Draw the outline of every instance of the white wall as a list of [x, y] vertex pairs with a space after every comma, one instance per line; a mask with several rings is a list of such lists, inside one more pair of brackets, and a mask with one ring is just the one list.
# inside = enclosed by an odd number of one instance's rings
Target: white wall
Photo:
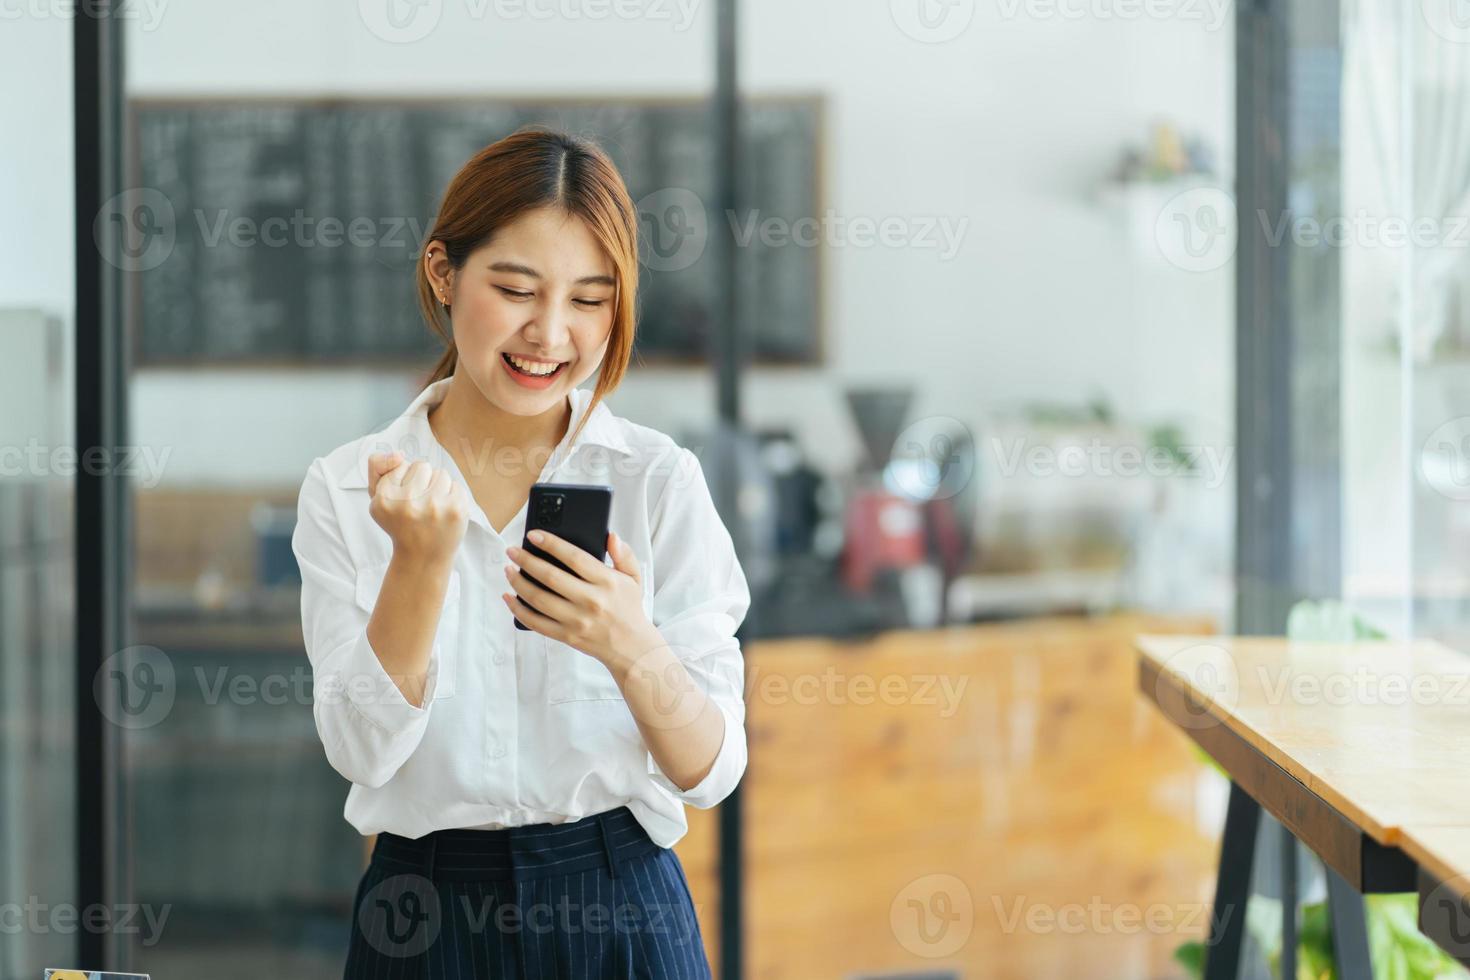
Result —
[[[959, 255], [945, 263], [932, 251], [836, 247], [825, 256], [828, 364], [814, 370], [756, 370], [746, 383], [746, 407], [752, 424], [794, 424], [818, 461], [841, 467], [859, 452], [840, 394], [843, 382], [909, 379], [920, 385], [914, 414], [950, 414], [978, 427], [987, 409], [1037, 399], [1079, 400], [1104, 392], [1124, 416], [1179, 419], [1200, 438], [1228, 441], [1231, 428], [1231, 267], [1200, 274], [1164, 268], [1134, 247], [1126, 221], [1092, 195], [1125, 143], [1141, 141], [1151, 120], [1165, 117], [1204, 134], [1227, 164], [1232, 158], [1232, 34], [1189, 19], [1202, 5], [1181, 5], [1180, 16], [1148, 21], [1037, 16], [1014, 4], [978, 4], [968, 30], [945, 44], [923, 44], [899, 30], [887, 0], [805, 2], [749, 0], [743, 9], [744, 83], [751, 92], [818, 91], [830, 99], [824, 179], [828, 205], [845, 217], [942, 216], [970, 221]], [[393, 45], [372, 34], [359, 12], [374, 4], [305, 4], [283, 0], [230, 5], [171, 0], [155, 24], [136, 23], [129, 37], [129, 90], [139, 96], [244, 93], [320, 94], [703, 93], [712, 74], [712, 3], [695, 1], [692, 23], [496, 16], [476, 17], [465, 0], [443, 0], [437, 25], [423, 40]], [[141, 373], [133, 390], [136, 438], [173, 450], [166, 479], [178, 482], [291, 483], [310, 458], [370, 427], [410, 397], [409, 376], [303, 371]], [[712, 418], [712, 388], [703, 371], [640, 368], [610, 401], [617, 412], [672, 432]]]
[[[14, 433], [30, 433], [19, 444], [35, 439], [48, 446], [67, 439], [74, 428], [74, 401], [72, 395], [75, 297], [72, 42], [71, 21], [65, 17], [44, 15], [0, 21], [0, 91], [25, 94], [25, 98], [9, 96], [0, 105], [0, 128], [6, 135], [0, 146], [0, 306], [0, 355], [25, 368], [10, 379], [5, 395], [13, 403], [32, 399], [37, 407], [28, 419], [11, 419], [4, 445]], [[60, 325], [52, 340], [47, 340], [49, 363], [34, 346], [40, 328], [38, 313]], [[54, 391], [57, 377], [65, 380], [64, 390]], [[44, 365], [55, 373], [37, 373]]]
[[70, 20], [60, 17], [33, 17], [15, 21], [0, 21], [0, 89], [7, 93], [0, 116], [6, 134], [0, 156], [0, 216], [5, 230], [0, 235], [0, 307], [32, 307], [63, 316], [70, 324], [74, 306], [73, 189], [72, 37]]

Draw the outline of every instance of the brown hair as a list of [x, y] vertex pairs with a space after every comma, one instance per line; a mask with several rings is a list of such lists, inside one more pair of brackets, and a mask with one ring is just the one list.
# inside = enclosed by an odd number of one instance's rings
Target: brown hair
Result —
[[[442, 240], [452, 269], [461, 270], [470, 253], [488, 241], [501, 228], [528, 211], [551, 205], [583, 219], [615, 267], [616, 289], [612, 327], [597, 383], [587, 410], [568, 442], [574, 440], [600, 400], [618, 386], [627, 370], [634, 343], [639, 268], [638, 263], [636, 209], [619, 172], [604, 151], [593, 141], [540, 127], [524, 127], [477, 152], [450, 181], [433, 226], [423, 243]], [[430, 328], [447, 346], [424, 386], [453, 375], [458, 359], [447, 312], [437, 301], [422, 260], [415, 265], [419, 310]]]

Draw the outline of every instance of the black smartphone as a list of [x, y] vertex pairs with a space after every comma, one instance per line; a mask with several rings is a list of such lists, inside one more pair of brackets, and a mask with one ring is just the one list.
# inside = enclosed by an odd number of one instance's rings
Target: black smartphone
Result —
[[[526, 536], [533, 530], [542, 530], [564, 539], [595, 557], [599, 561], [605, 561], [612, 488], [607, 486], [546, 483], [535, 483], [530, 490], [525, 528]], [[522, 549], [570, 573], [567, 565], [530, 542], [528, 537], [523, 537]], [[519, 619], [515, 619], [516, 629], [529, 630]], [[522, 569], [527, 578], [539, 585], [535, 578]]]

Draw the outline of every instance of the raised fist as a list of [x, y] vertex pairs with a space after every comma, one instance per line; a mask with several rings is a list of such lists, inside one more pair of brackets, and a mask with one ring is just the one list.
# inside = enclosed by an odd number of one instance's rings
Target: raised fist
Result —
[[399, 452], [371, 454], [368, 464], [368, 489], [371, 497], [370, 516], [392, 539], [395, 553], [425, 561], [451, 561], [467, 529], [469, 509], [468, 493], [446, 470], [436, 469], [422, 461], [407, 462]]

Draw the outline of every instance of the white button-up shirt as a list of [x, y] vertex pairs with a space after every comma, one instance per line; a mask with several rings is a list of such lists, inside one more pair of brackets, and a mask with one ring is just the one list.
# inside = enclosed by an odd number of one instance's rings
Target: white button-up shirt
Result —
[[746, 767], [743, 659], [735, 632], [749, 608], [750, 592], [731, 539], [713, 504], [698, 458], [662, 432], [619, 418], [600, 402], [574, 444], [568, 441], [588, 407], [592, 392], [578, 387], [569, 393], [573, 415], [566, 433], [541, 470], [538, 481], [612, 486], [610, 528], [633, 550], [644, 579], [644, 612], [725, 718], [724, 740], [711, 769], [698, 785], [683, 791], [659, 770], [612, 675], [594, 658], [536, 632], [517, 630], [503, 600], [507, 544], [522, 545], [526, 506], [497, 534], [471, 494], [469, 527], [455, 557], [432, 651], [422, 707], [409, 703], [387, 675], [367, 639], [366, 627], [392, 555], [392, 541], [369, 515], [368, 455], [396, 450], [465, 479], [428, 424], [428, 409], [445, 397], [451, 378], [428, 386], [391, 425], [312, 460], [301, 489], [292, 546], [300, 567], [304, 645], [312, 666], [315, 722], [330, 763], [351, 782], [344, 817], [363, 835], [386, 831], [413, 838], [441, 828], [491, 828], [571, 820], [626, 804], [657, 843], [670, 847], [688, 831], [683, 804], [709, 808], [731, 793]]

